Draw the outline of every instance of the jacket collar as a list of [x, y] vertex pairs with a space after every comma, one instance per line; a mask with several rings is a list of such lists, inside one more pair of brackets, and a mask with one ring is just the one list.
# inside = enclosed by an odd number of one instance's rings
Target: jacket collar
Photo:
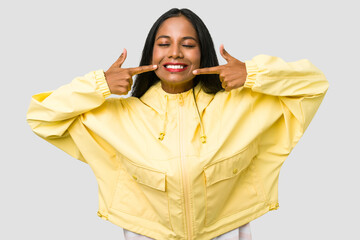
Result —
[[[193, 97], [192, 89], [188, 90], [188, 91], [176, 94], [170, 94], [164, 91], [161, 86], [161, 82], [159, 81], [149, 88], [145, 93], [140, 99], [143, 103], [154, 109], [154, 110], [160, 114], [164, 114], [166, 110], [166, 103], [167, 99], [170, 101], [178, 99], [180, 94], [184, 98]], [[202, 113], [204, 109], [208, 106], [213, 99], [215, 95], [213, 94], [208, 94], [203, 91], [199, 83], [195, 86], [194, 90], [195, 94], [195, 98], [200, 114]]]

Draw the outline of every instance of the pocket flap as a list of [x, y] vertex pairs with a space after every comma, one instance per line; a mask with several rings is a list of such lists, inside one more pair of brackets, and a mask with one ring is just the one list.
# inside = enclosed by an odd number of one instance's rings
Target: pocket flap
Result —
[[250, 145], [241, 151], [230, 157], [225, 158], [218, 161], [209, 165], [204, 167], [204, 171], [206, 180], [206, 186], [209, 186], [223, 180], [231, 178], [236, 176], [240, 174], [250, 163], [256, 153], [255, 149], [254, 144]]
[[124, 162], [125, 167], [127, 171], [134, 180], [139, 183], [147, 186], [161, 191], [165, 191], [166, 187], [166, 173], [153, 169], [151, 169], [145, 166], [141, 166], [137, 164], [133, 163], [128, 160], [125, 159]]

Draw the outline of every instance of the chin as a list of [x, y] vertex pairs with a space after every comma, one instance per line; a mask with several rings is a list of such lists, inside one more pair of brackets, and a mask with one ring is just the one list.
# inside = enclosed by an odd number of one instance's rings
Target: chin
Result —
[[195, 76], [187, 76], [189, 77], [184, 76], [180, 76], [177, 74], [176, 73], [172, 74], [160, 74], [156, 73], [157, 77], [162, 81], [172, 83], [179, 83], [179, 84], [188, 82], [192, 80]]
[[179, 79], [169, 78], [163, 79], [165, 78], [160, 78], [161, 81], [166, 83], [173, 84], [186, 84], [192, 82], [193, 78], [187, 79]]

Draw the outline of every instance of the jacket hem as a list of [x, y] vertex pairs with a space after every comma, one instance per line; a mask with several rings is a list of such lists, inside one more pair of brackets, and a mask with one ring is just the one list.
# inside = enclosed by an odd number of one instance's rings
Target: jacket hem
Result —
[[[185, 239], [178, 236], [171, 230], [163, 225], [159, 223], [142, 218], [124, 213], [113, 209], [109, 209], [108, 214], [108, 221], [114, 224], [123, 228], [142, 235], [155, 239], [159, 240], [163, 240], [176, 239], [176, 240]], [[137, 223], [135, 225], [131, 223]], [[165, 234], [159, 234], [163, 232]]]
[[[269, 203], [262, 202], [264, 203], [262, 203], [258, 204], [253, 207], [246, 210], [245, 211], [247, 214], [244, 215], [244, 211], [238, 213], [230, 216], [227, 218], [222, 219], [215, 223], [213, 225], [206, 228], [208, 232], [197, 236], [200, 239], [211, 239], [219, 236], [232, 230], [242, 226], [254, 220], [272, 210], [270, 208]], [[233, 221], [229, 220], [231, 219], [235, 219]], [[212, 227], [212, 230], [208, 229]]]
[[[154, 239], [161, 240], [167, 240], [171, 239], [176, 240], [190, 240], [183, 236], [180, 236], [170, 229], [159, 223], [148, 220], [127, 214], [113, 209], [109, 209], [109, 213], [107, 217], [107, 220], [116, 225], [128, 230]], [[242, 226], [254, 220], [268, 212], [272, 210], [275, 210], [272, 203], [263, 202], [252, 207], [244, 211], [246, 212], [245, 217], [243, 211], [220, 220], [208, 227], [204, 228], [206, 232], [195, 235], [193, 239], [212, 239], [232, 230]], [[132, 224], [134, 221], [137, 225]], [[278, 204], [275, 205], [278, 207]]]

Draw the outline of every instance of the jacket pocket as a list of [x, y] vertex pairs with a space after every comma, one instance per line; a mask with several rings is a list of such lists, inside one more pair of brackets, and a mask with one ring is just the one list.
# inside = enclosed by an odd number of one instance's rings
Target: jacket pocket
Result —
[[206, 211], [205, 224], [209, 225], [221, 219], [232, 215], [247, 209], [252, 206], [259, 203], [260, 195], [259, 195], [254, 183], [255, 180], [250, 169], [252, 160], [257, 153], [256, 145], [253, 143], [247, 147], [234, 155], [219, 160], [209, 165], [204, 167], [206, 203]]
[[127, 159], [123, 159], [122, 166], [119, 171], [116, 190], [115, 190], [111, 208], [134, 216], [156, 222], [159, 222], [168, 227], [171, 228], [169, 213], [169, 206], [168, 195], [166, 187], [166, 173], [144, 166], [133, 163]]

